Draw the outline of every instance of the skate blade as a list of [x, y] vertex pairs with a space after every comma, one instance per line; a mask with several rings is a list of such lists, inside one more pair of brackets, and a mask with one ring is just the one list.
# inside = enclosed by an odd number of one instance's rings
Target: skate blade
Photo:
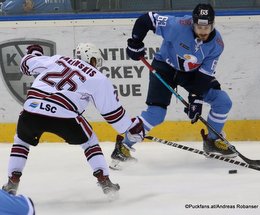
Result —
[[134, 159], [126, 161], [123, 162], [118, 160], [112, 159], [112, 160], [109, 166], [110, 169], [120, 171], [136, 163], [137, 163], [137, 159]]
[[122, 162], [118, 160], [112, 159], [111, 164], [110, 162], [109, 168], [113, 170], [122, 170], [123, 169], [122, 164]]

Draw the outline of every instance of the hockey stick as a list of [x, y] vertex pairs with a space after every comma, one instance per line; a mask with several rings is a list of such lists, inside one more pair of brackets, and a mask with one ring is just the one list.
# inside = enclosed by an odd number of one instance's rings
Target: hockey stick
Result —
[[230, 158], [226, 158], [220, 155], [216, 155], [211, 153], [207, 153], [203, 151], [193, 148], [183, 145], [169, 141], [168, 141], [158, 138], [151, 136], [147, 136], [144, 138], [157, 142], [174, 147], [181, 149], [197, 154], [204, 155], [204, 156], [219, 160], [230, 163], [247, 168], [255, 169], [256, 170], [260, 171], [260, 167], [246, 163], [238, 161], [235, 160]]
[[[231, 145], [228, 140], [217, 132], [203, 117], [199, 115], [198, 118], [201, 122], [205, 125], [216, 135], [225, 142], [232, 151], [238, 154], [238, 156], [246, 162], [251, 165], [255, 165], [260, 167], [260, 160], [252, 160], [246, 157], [236, 150], [235, 146]], [[185, 101], [183, 97], [176, 92], [170, 85], [165, 82], [162, 78], [154, 69], [144, 57], [141, 57], [140, 60], [148, 67], [149, 71], [153, 73], [161, 82], [166, 87], [183, 103], [185, 107], [189, 107], [189, 103]]]

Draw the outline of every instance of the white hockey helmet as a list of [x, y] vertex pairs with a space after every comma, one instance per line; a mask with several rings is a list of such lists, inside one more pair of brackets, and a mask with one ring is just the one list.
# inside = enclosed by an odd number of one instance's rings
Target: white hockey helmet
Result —
[[76, 50], [75, 57], [84, 61], [90, 64], [91, 64], [91, 59], [94, 58], [96, 59], [96, 63], [95, 67], [101, 67], [102, 65], [102, 60], [103, 60], [99, 49], [93, 44], [91, 43], [79, 43], [76, 48]]

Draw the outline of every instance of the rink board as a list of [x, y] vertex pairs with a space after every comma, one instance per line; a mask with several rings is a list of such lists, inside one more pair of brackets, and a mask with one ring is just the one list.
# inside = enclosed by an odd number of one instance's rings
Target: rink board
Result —
[[[187, 121], [173, 122], [175, 121], [167, 121], [155, 128], [150, 132], [150, 135], [176, 141], [201, 141], [200, 133], [200, 129], [205, 128], [205, 127], [201, 122], [191, 125], [191, 123]], [[237, 120], [235, 121], [228, 121], [224, 129], [227, 135], [227, 139], [231, 141], [260, 141], [259, 127], [260, 129], [260, 120]], [[90, 122], [92, 126], [100, 141], [114, 141], [115, 137], [117, 133], [110, 125], [105, 122]], [[16, 124], [11, 123], [9, 124], [0, 124], [0, 142], [8, 142], [12, 143], [14, 134], [15, 134]], [[46, 133], [41, 137], [41, 142], [64, 142], [62, 139], [54, 135]]]
[[[84, 40], [97, 44], [100, 49], [105, 60], [105, 65], [99, 70], [111, 80], [122, 104], [131, 117], [138, 116], [146, 107], [145, 103], [147, 91], [149, 70], [139, 61], [133, 61], [128, 59], [125, 52], [126, 42], [131, 33], [132, 27], [136, 17], [132, 18], [114, 19], [107, 18], [100, 19], [56, 20], [44, 20], [2, 21], [0, 28], [0, 47], [2, 51], [2, 78], [0, 78], [0, 97], [2, 98], [0, 106], [0, 142], [13, 142], [17, 120], [22, 109], [21, 103], [17, 103], [17, 93], [25, 100], [30, 80], [26, 80], [25, 76], [20, 76], [18, 65], [26, 49], [26, 44], [35, 41], [47, 44], [45, 48], [56, 53], [61, 53], [71, 57], [76, 44]], [[225, 49], [218, 65], [216, 75], [223, 89], [228, 93], [231, 98], [233, 105], [228, 117], [228, 121], [224, 129], [228, 140], [260, 140], [260, 134], [257, 133], [260, 127], [260, 113], [257, 108], [260, 104], [260, 92], [258, 88], [260, 81], [259, 65], [260, 49], [255, 46], [259, 45], [260, 31], [260, 16], [249, 15], [247, 16], [221, 16], [216, 18], [216, 28], [222, 33], [225, 44]], [[187, 116], [183, 111], [183, 105], [178, 99], [173, 98], [167, 112], [166, 122], [154, 129], [150, 134], [172, 140], [194, 141], [201, 140], [200, 129], [206, 126], [199, 123], [192, 126], [187, 120]], [[107, 124], [97, 111], [91, 105], [84, 114], [91, 124], [101, 141], [114, 141], [116, 133], [111, 126]], [[154, 51], [161, 45], [161, 37], [155, 37], [150, 31], [144, 41], [147, 49], [147, 61], [152, 62]], [[64, 142], [52, 135], [43, 135], [41, 142]], [[187, 101], [187, 92], [180, 87], [177, 92]], [[205, 119], [210, 108], [205, 103], [202, 114]]]

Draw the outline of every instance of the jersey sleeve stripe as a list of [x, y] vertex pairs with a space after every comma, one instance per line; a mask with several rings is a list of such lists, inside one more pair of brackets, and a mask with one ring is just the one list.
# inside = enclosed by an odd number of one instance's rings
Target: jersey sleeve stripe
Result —
[[106, 114], [102, 114], [102, 115], [106, 121], [110, 124], [112, 124], [118, 122], [125, 114], [125, 110], [121, 105], [119, 108], [114, 111], [111, 112]]
[[30, 76], [31, 75], [29, 71], [29, 66], [28, 68], [27, 62], [28, 60], [34, 57], [35, 56], [29, 55], [28, 56], [24, 58], [23, 63], [22, 61], [20, 69], [23, 74]]
[[155, 30], [156, 28], [156, 20], [154, 16], [154, 13], [152, 12], [150, 12], [148, 13], [154, 28]]

